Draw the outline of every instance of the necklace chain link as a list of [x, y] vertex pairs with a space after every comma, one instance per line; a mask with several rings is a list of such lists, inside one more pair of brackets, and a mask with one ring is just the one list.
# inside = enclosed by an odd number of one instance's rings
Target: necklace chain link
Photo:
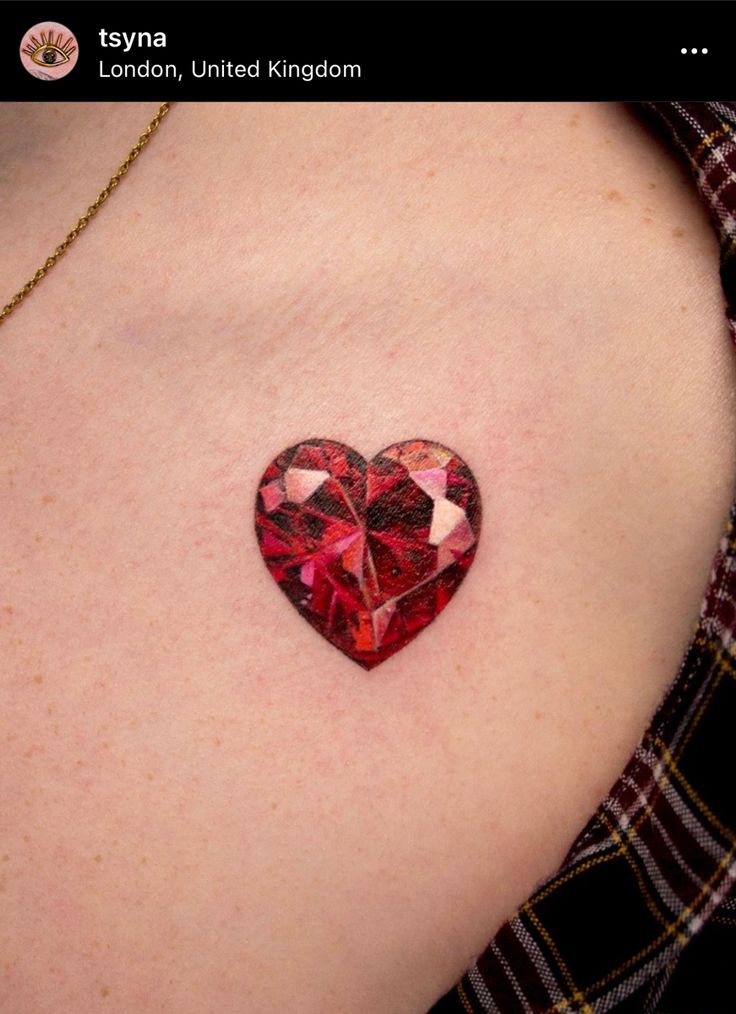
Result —
[[170, 110], [171, 103], [165, 102], [161, 106], [132, 149], [94, 201], [81, 216], [74, 227], [35, 273], [4, 307], [0, 313], [0, 325], [32, 291], [38, 283], [57, 262], [103, 205], [128, 171]]

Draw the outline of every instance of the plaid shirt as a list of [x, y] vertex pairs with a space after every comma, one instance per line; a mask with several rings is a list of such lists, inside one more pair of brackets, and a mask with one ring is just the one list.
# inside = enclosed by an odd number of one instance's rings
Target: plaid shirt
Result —
[[[543, 882], [500, 930], [452, 990], [432, 1006], [430, 1014], [530, 1014], [574, 1012], [589, 1014], [734, 1014], [736, 1010], [736, 889], [736, 795], [731, 778], [730, 742], [736, 709], [736, 499], [716, 554], [694, 632], [680, 667], [625, 769], [571, 847], [559, 870]], [[660, 126], [691, 167], [702, 198], [706, 201], [721, 242], [721, 274], [732, 335], [736, 342], [736, 102], [644, 102], [642, 112]]]

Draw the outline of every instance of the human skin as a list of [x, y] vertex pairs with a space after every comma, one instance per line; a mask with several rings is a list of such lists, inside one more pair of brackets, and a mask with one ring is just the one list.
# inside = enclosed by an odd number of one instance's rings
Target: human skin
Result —
[[[1, 743], [2, 1008], [27, 1013], [323, 1014], [424, 1014], [542, 879], [551, 873], [625, 764], [677, 669], [695, 621], [734, 486], [733, 360], [718, 276], [718, 244], [686, 172], [623, 104], [177, 104], [128, 176], [76, 243], [0, 330], [1, 502]], [[478, 479], [484, 525], [473, 567], [450, 605], [411, 644], [368, 674], [327, 643], [290, 606], [263, 565], [252, 524], [256, 485], [266, 465], [282, 449], [312, 435], [341, 440], [368, 457], [390, 443], [422, 435], [457, 449]], [[158, 107], [145, 104], [11, 105], [0, 108], [0, 162], [4, 167], [3, 303], [34, 272], [107, 180]]]

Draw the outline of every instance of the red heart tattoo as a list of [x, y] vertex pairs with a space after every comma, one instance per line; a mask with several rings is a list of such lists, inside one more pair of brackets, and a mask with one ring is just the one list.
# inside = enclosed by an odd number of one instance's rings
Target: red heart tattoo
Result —
[[441, 612], [455, 593], [474, 559], [481, 526], [481, 505], [478, 486], [468, 466], [455, 452], [437, 442], [415, 439], [387, 446], [368, 463], [357, 451], [337, 441], [314, 438], [285, 449], [269, 464], [260, 481], [256, 499], [256, 532], [262, 555], [271, 574], [294, 607], [321, 635], [368, 671], [407, 645]]

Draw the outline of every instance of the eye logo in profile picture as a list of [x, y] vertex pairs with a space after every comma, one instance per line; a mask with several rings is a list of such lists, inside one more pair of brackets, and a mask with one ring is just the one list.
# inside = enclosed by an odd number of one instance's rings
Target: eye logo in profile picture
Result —
[[78, 44], [72, 32], [63, 25], [53, 22], [42, 22], [29, 29], [23, 37], [20, 47], [20, 57], [24, 67], [33, 76], [43, 80], [54, 80], [65, 76], [75, 67], [78, 56]]

